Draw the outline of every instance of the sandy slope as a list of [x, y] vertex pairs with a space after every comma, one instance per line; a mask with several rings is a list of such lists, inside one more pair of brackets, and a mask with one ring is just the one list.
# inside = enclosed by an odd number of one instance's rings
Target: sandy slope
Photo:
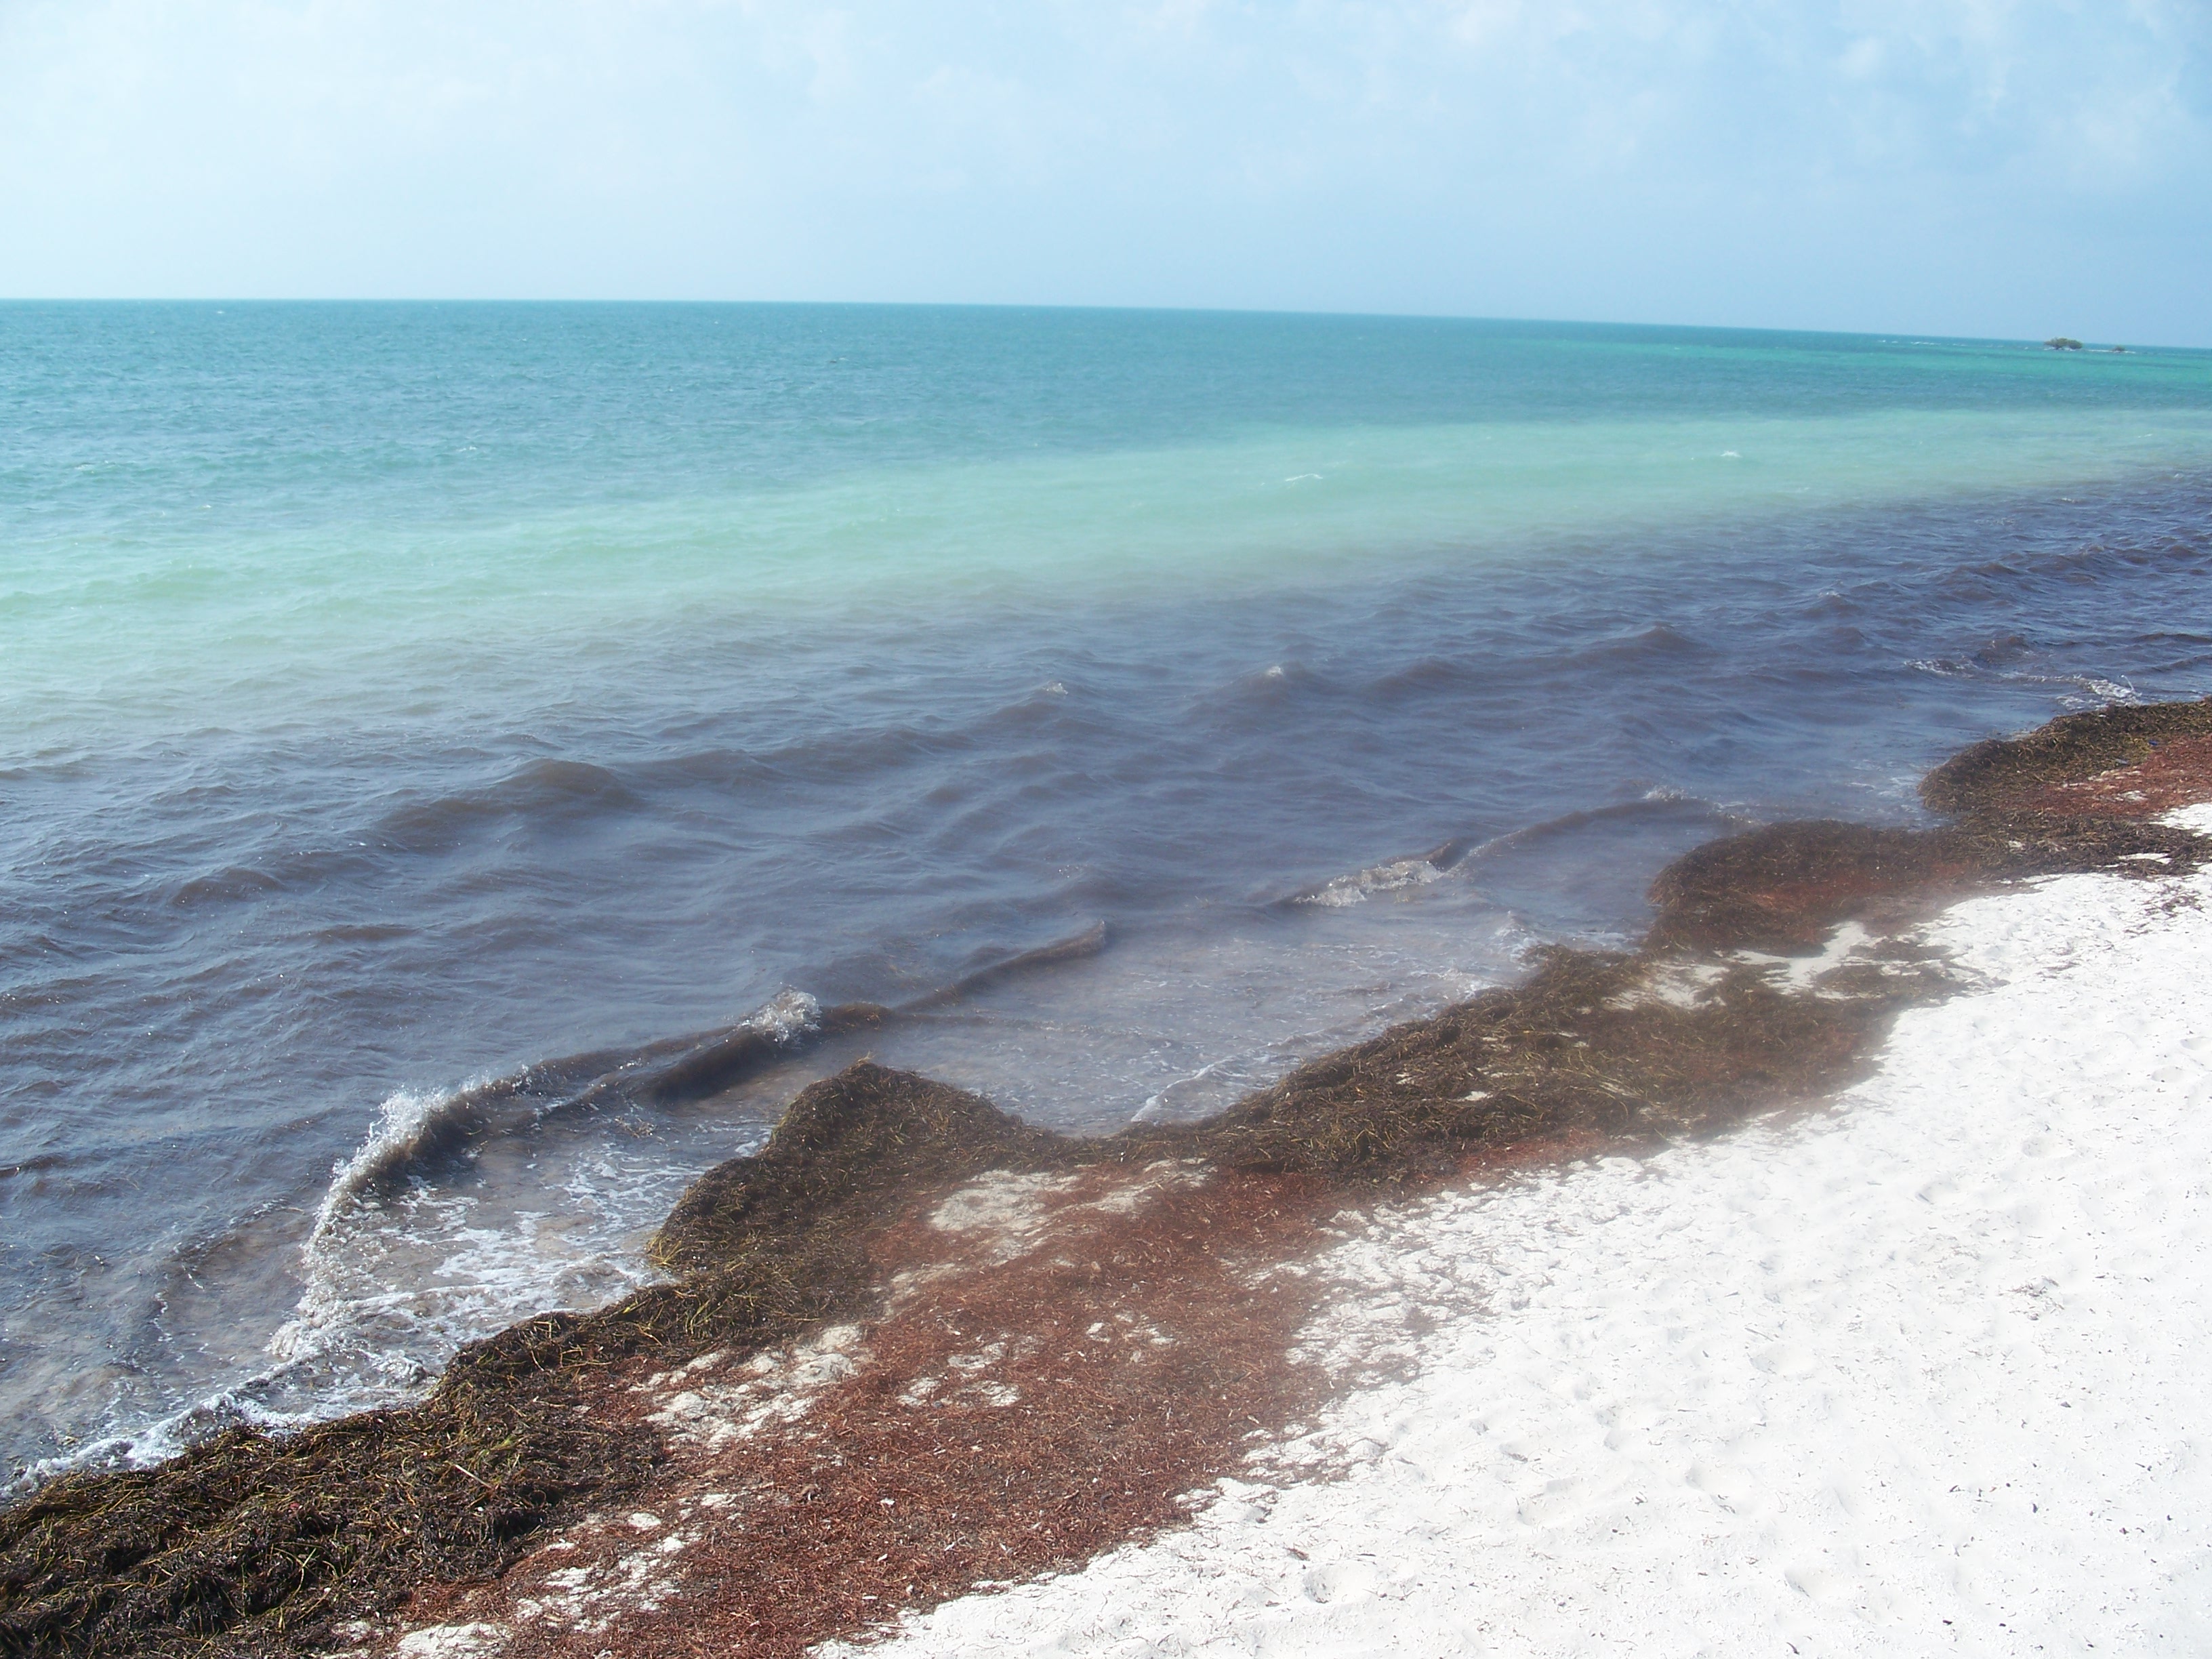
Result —
[[1876, 1075], [1814, 1118], [1769, 1122], [1722, 1140], [1368, 1217], [1323, 1266], [1351, 1288], [1314, 1343], [1365, 1381], [1188, 1529], [1055, 1579], [945, 1604], [882, 1652], [1157, 1655], [2212, 1653], [2212, 877], [2163, 882], [2072, 876], [1958, 905], [1929, 930], [1985, 988], [1901, 1018]]

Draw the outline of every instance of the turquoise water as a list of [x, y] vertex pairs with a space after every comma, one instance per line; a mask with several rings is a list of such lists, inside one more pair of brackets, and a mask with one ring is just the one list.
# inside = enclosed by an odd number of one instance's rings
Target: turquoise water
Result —
[[5, 374], [15, 412], [0, 492], [14, 555], [0, 617], [16, 693], [67, 742], [70, 714], [262, 722], [303, 695], [404, 717], [422, 690], [512, 709], [517, 655], [613, 647], [616, 632], [846, 619], [860, 598], [942, 611], [979, 593], [1073, 604], [1169, 581], [1206, 593], [1534, 553], [1565, 538], [1821, 507], [1864, 507], [1976, 491], [2079, 487], [2196, 465], [2212, 434], [2204, 354], [2094, 355], [1953, 343], [1387, 320], [780, 307], [11, 307]]
[[1917, 772], [1956, 744], [2087, 702], [2212, 690], [2212, 624], [2203, 602], [2212, 477], [2212, 353], [2062, 354], [2015, 343], [1345, 318], [807, 307], [0, 306], [0, 1388], [18, 1461], [144, 1431], [192, 1405], [276, 1420], [408, 1391], [459, 1341], [532, 1306], [593, 1300], [636, 1280], [641, 1234], [696, 1169], [750, 1142], [799, 1080], [850, 1055], [830, 1042], [726, 1096], [669, 1107], [628, 1099], [489, 1126], [378, 1182], [332, 1179], [333, 1165], [398, 1146], [471, 1079], [727, 1024], [786, 991], [893, 1001], [1103, 921], [1102, 952], [999, 981], [873, 1045], [1066, 1127], [1212, 1109], [1306, 1054], [1511, 972], [1529, 942], [1632, 931], [1644, 879], [1675, 850], [1751, 818], [1817, 811], [1909, 818]]

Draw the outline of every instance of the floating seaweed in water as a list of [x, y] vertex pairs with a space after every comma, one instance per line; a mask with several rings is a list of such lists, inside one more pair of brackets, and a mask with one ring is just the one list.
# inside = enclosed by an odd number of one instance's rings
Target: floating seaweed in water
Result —
[[[647, 1607], [624, 1624], [626, 1649], [684, 1650], [702, 1618], [754, 1652], [783, 1653], [977, 1584], [1069, 1562], [1176, 1517], [1180, 1494], [1238, 1468], [1248, 1433], [1279, 1429], [1319, 1397], [1326, 1382], [1287, 1353], [1309, 1303], [1292, 1271], [1342, 1208], [1497, 1167], [1705, 1133], [1840, 1085], [1866, 1066], [1897, 1007], [1949, 988], [1905, 930], [1928, 908], [1976, 886], [2042, 872], [2195, 868], [2205, 843], [2149, 817], [2212, 794], [2212, 701], [2069, 715], [2021, 738], [1975, 745], [1929, 775], [1923, 796], [1948, 822], [1924, 831], [1787, 823], [1709, 843], [1674, 863], [1653, 885], [1659, 916], [1637, 951], [1545, 951], [1527, 979], [1305, 1065], [1211, 1121], [1073, 1139], [1027, 1127], [973, 1095], [863, 1061], [800, 1092], [762, 1152], [703, 1175], [669, 1215], [654, 1251], [677, 1278], [593, 1314], [534, 1318], [464, 1351], [426, 1401], [279, 1436], [236, 1429], [155, 1469], [67, 1477], [0, 1514], [0, 1650], [22, 1655], [276, 1655], [321, 1650], [405, 1607], [413, 1620], [513, 1592], [496, 1581], [538, 1544], [639, 1494], [682, 1487], [678, 1411], [688, 1374], [721, 1375], [866, 1321], [873, 1364], [831, 1387], [805, 1434], [763, 1433], [720, 1455], [711, 1562], [675, 1610]], [[925, 1369], [990, 1365], [1003, 1411], [949, 1437], [915, 1413]], [[995, 1196], [1033, 1212], [1048, 1249], [966, 1244], [945, 1206]], [[661, 1078], [687, 1092], [751, 1063], [760, 1043], [744, 1032], [677, 1057]], [[1088, 1370], [1082, 1354], [1150, 1320], [1164, 1334]], [[1028, 1334], [981, 1358], [949, 1346], [995, 1329]], [[540, 1625], [516, 1650], [561, 1650], [563, 1636]]]

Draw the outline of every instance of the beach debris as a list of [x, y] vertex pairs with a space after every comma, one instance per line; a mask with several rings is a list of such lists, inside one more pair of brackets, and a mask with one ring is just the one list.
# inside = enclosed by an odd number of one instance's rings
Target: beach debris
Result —
[[[705, 1632], [731, 1651], [790, 1655], [982, 1584], [1029, 1577], [1181, 1522], [1247, 1468], [1249, 1437], [1284, 1439], [1332, 1387], [1326, 1352], [1298, 1346], [1329, 1285], [1307, 1265], [1389, 1204], [1597, 1156], [1631, 1158], [1837, 1091], [1864, 1073], [1893, 1014], [1958, 982], [1916, 926], [1959, 895], [2039, 874], [2094, 869], [2162, 880], [2206, 864], [2212, 844], [2171, 814], [2212, 799], [2212, 702], [2112, 707], [1964, 751], [1927, 779], [1923, 797], [1947, 822], [1922, 831], [1826, 823], [1778, 824], [1709, 843], [1669, 866], [1651, 890], [1658, 917], [1636, 951], [1542, 950], [1525, 979], [1309, 1063], [1212, 1119], [1073, 1139], [1028, 1127], [971, 1093], [863, 1060], [800, 1091], [762, 1150], [705, 1173], [673, 1208], [653, 1247], [670, 1279], [590, 1315], [545, 1315], [463, 1351], [424, 1401], [276, 1436], [241, 1426], [155, 1468], [68, 1476], [0, 1513], [0, 1650], [27, 1655], [400, 1653], [600, 1654], [618, 1626], [622, 1656], [691, 1652]], [[661, 1076], [686, 1091], [831, 1018], [793, 1000], [774, 1019], [684, 1050]], [[1437, 1314], [1415, 1297], [1401, 1310], [1409, 1334]]]

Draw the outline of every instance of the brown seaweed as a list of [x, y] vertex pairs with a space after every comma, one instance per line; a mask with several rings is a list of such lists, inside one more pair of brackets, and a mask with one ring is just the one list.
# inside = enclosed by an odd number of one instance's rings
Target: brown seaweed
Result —
[[[778, 1443], [760, 1453], [753, 1504], [821, 1503], [808, 1531], [756, 1530], [732, 1544], [698, 1593], [754, 1650], [783, 1652], [884, 1615], [900, 1594], [918, 1605], [990, 1577], [1071, 1559], [1173, 1518], [1176, 1494], [1236, 1466], [1243, 1424], [1274, 1430], [1316, 1396], [1316, 1382], [1280, 1359], [1301, 1307], [1243, 1270], [1312, 1247], [1332, 1210], [1375, 1191], [1414, 1191], [1492, 1164], [1716, 1132], [1755, 1112], [1831, 1091], [1864, 1068], [1896, 1007], [1946, 988], [1942, 968], [1896, 938], [1809, 996], [1782, 986], [1760, 954], [1804, 955], [1850, 919], [1887, 931], [1956, 893], [2040, 872], [2195, 868], [2203, 844], [2148, 821], [2154, 807], [2212, 798], [2212, 702], [2069, 715], [2023, 738], [1975, 745], [1929, 775], [1923, 796], [1949, 821], [1925, 830], [1818, 823], [1778, 824], [1699, 847], [1659, 875], [1651, 933], [1637, 951], [1545, 951], [1525, 980], [1311, 1062], [1208, 1121], [1078, 1140], [1031, 1128], [962, 1091], [863, 1061], [800, 1092], [762, 1152], [704, 1174], [672, 1212], [654, 1249], [676, 1278], [596, 1313], [530, 1320], [463, 1352], [425, 1401], [279, 1436], [235, 1429], [154, 1469], [71, 1475], [0, 1511], [0, 1652], [25, 1655], [276, 1655], [319, 1650], [347, 1622], [437, 1607], [499, 1577], [539, 1539], [662, 1478], [664, 1437], [609, 1402], [647, 1369], [785, 1342], [826, 1321], [877, 1314], [929, 1202], [994, 1170], [1091, 1180], [1173, 1161], [1214, 1173], [1142, 1225], [1095, 1224], [1097, 1258], [971, 1273], [942, 1302], [883, 1323], [885, 1352], [927, 1342], [963, 1308], [1030, 1320], [1066, 1346], [1116, 1284], [1182, 1302], [1216, 1334], [1138, 1389], [1037, 1372], [1022, 1431], [946, 1461], [858, 1383], [835, 1403], [836, 1457], [817, 1441]], [[759, 1056], [704, 1048], [667, 1080], [688, 1095]], [[1088, 1468], [1095, 1491], [1068, 1509], [1068, 1471]]]

